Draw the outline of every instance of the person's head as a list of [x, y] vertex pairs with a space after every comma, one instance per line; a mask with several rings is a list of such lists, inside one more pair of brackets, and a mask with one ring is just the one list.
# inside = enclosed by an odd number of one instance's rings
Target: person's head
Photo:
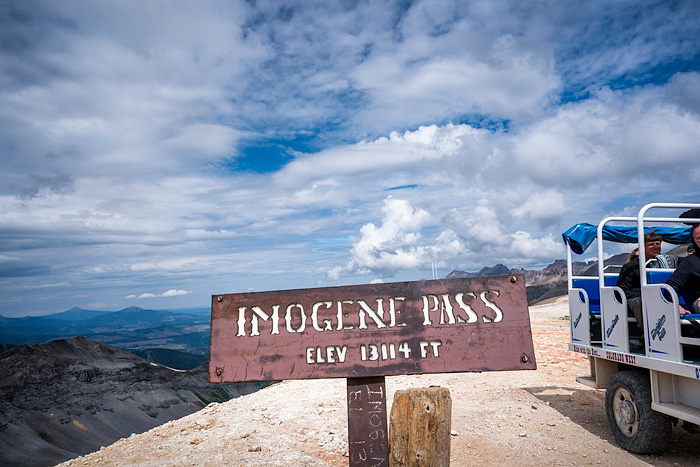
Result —
[[638, 257], [639, 255], [639, 250], [637, 247], [630, 252], [627, 262], [629, 262]]
[[691, 245], [694, 250], [694, 254], [700, 255], [700, 247], [699, 249], [700, 241], [700, 224], [694, 224], [691, 229], [690, 233], [691, 239]]
[[648, 233], [644, 235], [645, 249], [645, 256], [646, 260], [651, 259], [660, 254], [661, 250], [661, 245], [662, 239], [661, 235], [654, 233]]

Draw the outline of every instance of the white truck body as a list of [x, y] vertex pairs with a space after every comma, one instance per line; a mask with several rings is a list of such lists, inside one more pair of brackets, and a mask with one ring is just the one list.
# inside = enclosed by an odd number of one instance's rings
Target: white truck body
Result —
[[[569, 350], [589, 356], [592, 375], [576, 378], [580, 382], [596, 389], [606, 388], [618, 392], [606, 395], [606, 409], [613, 433], [624, 448], [637, 453], [660, 453], [666, 448], [656, 444], [651, 447], [638, 438], [643, 435], [651, 439], [658, 437], [659, 433], [638, 433], [643, 429], [654, 429], [651, 423], [642, 422], [644, 409], [651, 409], [648, 415], [659, 419], [661, 425], [682, 421], [689, 427], [700, 424], [700, 338], [700, 334], [692, 331], [692, 323], [679, 313], [679, 296], [664, 282], [674, 270], [648, 267], [644, 249], [644, 229], [658, 225], [675, 226], [700, 222], [700, 218], [650, 217], [648, 211], [688, 209], [700, 208], [700, 204], [655, 203], [644, 206], [635, 217], [608, 217], [597, 226], [598, 264], [598, 276], [574, 276], [572, 272], [572, 247], [567, 243], [568, 290], [571, 330]], [[617, 273], [605, 271], [603, 227], [611, 224], [636, 225], [640, 260], [640, 280], [643, 308], [643, 323], [641, 335], [635, 336], [636, 320], [628, 311], [625, 293], [616, 285]], [[615, 377], [620, 371], [649, 380], [650, 400], [646, 402], [644, 395], [636, 395]], [[617, 427], [622, 431], [622, 438], [615, 433]], [[666, 414], [667, 418], [659, 417], [655, 414]], [[651, 407], [637, 406], [646, 403]], [[670, 424], [667, 431], [670, 439]]]

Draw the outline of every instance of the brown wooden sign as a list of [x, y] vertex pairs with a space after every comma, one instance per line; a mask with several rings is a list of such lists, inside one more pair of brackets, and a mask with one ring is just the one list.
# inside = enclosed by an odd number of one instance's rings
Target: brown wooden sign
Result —
[[348, 378], [432, 373], [536, 369], [523, 275], [510, 275], [459, 279], [450, 279], [266, 292], [218, 295], [212, 296], [212, 308], [209, 380], [214, 383], [340, 377]]

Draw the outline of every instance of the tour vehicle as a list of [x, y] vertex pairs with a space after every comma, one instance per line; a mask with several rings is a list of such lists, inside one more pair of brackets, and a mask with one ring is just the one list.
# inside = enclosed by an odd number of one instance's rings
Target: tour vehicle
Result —
[[[605, 404], [607, 418], [614, 437], [625, 450], [640, 454], [662, 454], [670, 442], [673, 425], [681, 426], [691, 433], [699, 433], [700, 420], [700, 314], [679, 314], [679, 303], [690, 309], [689, 298], [683, 289], [678, 293], [665, 283], [674, 271], [669, 265], [682, 260], [691, 242], [690, 233], [691, 226], [700, 222], [700, 204], [652, 203], [643, 207], [635, 217], [607, 217], [596, 226], [589, 224], [576, 224], [563, 234], [567, 252], [568, 288], [570, 319], [570, 335], [569, 350], [589, 356], [591, 375], [576, 378], [578, 382], [597, 389], [606, 389]], [[640, 326], [628, 309], [625, 294], [617, 285], [619, 270], [605, 266], [605, 249], [612, 242], [637, 244], [639, 250], [640, 280], [643, 309], [643, 322]], [[597, 245], [597, 275], [587, 276], [573, 274], [572, 254], [581, 255], [595, 241]], [[647, 231], [662, 235], [663, 246], [676, 245], [668, 254], [646, 259], [643, 236]]]

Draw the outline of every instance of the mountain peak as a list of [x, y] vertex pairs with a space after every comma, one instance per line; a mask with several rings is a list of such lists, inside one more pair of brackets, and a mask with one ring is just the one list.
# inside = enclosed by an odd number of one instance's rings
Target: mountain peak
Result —
[[505, 275], [509, 274], [510, 270], [508, 267], [500, 263], [492, 267], [485, 267], [480, 270], [477, 274], [478, 277], [484, 276]]

